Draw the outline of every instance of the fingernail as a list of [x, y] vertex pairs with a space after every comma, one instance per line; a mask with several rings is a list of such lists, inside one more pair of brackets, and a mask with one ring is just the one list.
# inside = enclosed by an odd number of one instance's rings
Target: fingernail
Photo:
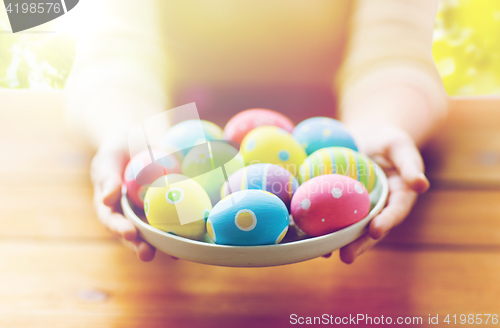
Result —
[[427, 183], [428, 183], [428, 180], [424, 173], [419, 173], [418, 176], [419, 179]]

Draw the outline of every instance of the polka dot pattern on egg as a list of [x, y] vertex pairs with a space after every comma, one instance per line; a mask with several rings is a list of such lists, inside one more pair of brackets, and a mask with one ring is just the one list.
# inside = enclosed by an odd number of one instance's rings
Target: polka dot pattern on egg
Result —
[[250, 210], [246, 209], [242, 210], [241, 210], [236, 214], [235, 219], [235, 224], [237, 228], [243, 231], [250, 231], [255, 228], [255, 227], [257, 223], [257, 219], [255, 215], [255, 213]]
[[275, 242], [275, 244], [279, 244], [282, 241], [286, 234], [288, 230], [288, 226], [286, 226], [283, 230], [278, 237]]
[[203, 218], [206, 223], [208, 217], [210, 213], [210, 210], [209, 209], [205, 209], [203, 212]]
[[209, 215], [207, 222], [207, 229], [209, 236], [216, 244], [227, 245], [238, 245], [242, 246], [251, 245], [265, 245], [274, 244], [282, 239], [281, 234], [285, 234], [289, 224], [289, 216], [288, 211], [284, 203], [274, 194], [262, 190], [250, 189], [233, 192], [230, 196], [226, 197], [216, 204]]
[[279, 150], [278, 156], [280, 160], [286, 162], [290, 157], [290, 156], [289, 152], [285, 150], [281, 150], [280, 152]]
[[300, 202], [301, 207], [305, 210], [309, 209], [309, 208], [311, 204], [311, 202], [309, 198], [304, 198], [306, 199], [303, 199], [301, 203]]
[[302, 147], [293, 137], [289, 132], [274, 126], [263, 126], [250, 131], [242, 141], [242, 151], [244, 160], [246, 165], [261, 163], [268, 163], [278, 165], [290, 171], [294, 176], [298, 176], [298, 171], [300, 166], [306, 157], [306, 153]]
[[[370, 205], [370, 201], [368, 193], [361, 183], [347, 176], [336, 174], [328, 174], [315, 177], [307, 181], [298, 188], [292, 199], [291, 208], [291, 214], [296, 225], [307, 234], [311, 236], [318, 236], [337, 231], [357, 222], [362, 219], [369, 213]], [[362, 193], [358, 192], [356, 186], [360, 188]]]
[[342, 195], [342, 190], [339, 188], [333, 188], [331, 191], [332, 196], [337, 199], [341, 197]]
[[182, 175], [176, 174], [171, 174], [159, 178], [153, 182], [146, 192], [144, 203], [145, 203], [145, 212], [148, 223], [153, 227], [166, 232], [172, 232], [179, 236], [191, 239], [199, 240], [203, 240], [206, 234], [206, 225], [204, 218], [207, 214], [213, 208], [209, 197], [205, 191], [197, 182]]
[[245, 148], [247, 151], [251, 151], [255, 148], [256, 142], [253, 138], [251, 141], [250, 139], [246, 145], [245, 144]]
[[178, 204], [183, 201], [184, 197], [184, 193], [182, 189], [178, 188], [171, 188], [166, 192], [165, 196], [168, 203], [171, 204], [175, 205]]
[[[150, 154], [149, 148], [134, 156], [125, 168], [124, 177], [124, 183], [127, 188], [127, 195], [133, 204], [139, 208], [143, 208], [145, 194], [150, 184], [163, 175], [174, 173], [180, 173], [181, 171], [180, 163], [178, 159], [164, 151], [156, 149], [152, 149]], [[151, 152], [153, 155], [153, 158], [151, 158]]]
[[216, 238], [215, 231], [214, 231], [212, 222], [208, 219], [206, 223], [207, 233], [210, 238], [215, 242], [216, 242]]

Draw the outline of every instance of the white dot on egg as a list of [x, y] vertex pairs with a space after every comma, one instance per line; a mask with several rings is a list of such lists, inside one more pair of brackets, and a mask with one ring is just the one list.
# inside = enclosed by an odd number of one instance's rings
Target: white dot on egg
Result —
[[356, 192], [360, 194], [364, 193], [363, 192], [363, 189], [361, 185], [358, 183], [354, 185], [356, 186], [354, 187]]
[[331, 192], [332, 196], [337, 199], [341, 197], [342, 195], [342, 190], [339, 188], [333, 188]]
[[325, 219], [323, 218], [320, 220], [323, 222], [325, 222]]
[[357, 214], [357, 210], [354, 210], [354, 214]]
[[310, 207], [311, 203], [310, 199], [306, 198], [305, 199], [304, 198], [300, 204], [301, 207], [305, 210], [306, 210]]

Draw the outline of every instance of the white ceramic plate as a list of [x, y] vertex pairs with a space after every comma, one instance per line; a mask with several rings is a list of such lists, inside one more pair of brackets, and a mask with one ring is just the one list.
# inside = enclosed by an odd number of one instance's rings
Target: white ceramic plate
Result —
[[367, 216], [358, 222], [341, 230], [322, 236], [290, 241], [275, 245], [253, 246], [234, 246], [220, 245], [187, 239], [164, 232], [151, 226], [140, 218], [133, 210], [126, 195], [126, 188], [123, 186], [121, 202], [125, 216], [134, 223], [139, 230], [142, 238], [156, 248], [161, 251], [181, 259], [204, 264], [234, 267], [260, 267], [284, 265], [308, 260], [318, 257], [336, 250], [354, 241], [366, 232], [368, 223], [385, 207], [388, 194], [388, 183], [387, 178], [383, 171], [377, 166], [378, 181], [375, 188], [370, 195], [373, 207]]

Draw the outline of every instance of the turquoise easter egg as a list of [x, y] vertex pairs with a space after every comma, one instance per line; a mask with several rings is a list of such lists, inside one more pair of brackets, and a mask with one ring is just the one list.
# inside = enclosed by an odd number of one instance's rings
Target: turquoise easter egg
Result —
[[345, 147], [357, 151], [358, 149], [353, 138], [341, 122], [331, 118], [325, 117], [314, 117], [305, 120], [298, 124], [294, 129], [292, 133], [295, 138], [305, 149], [308, 156], [317, 150], [328, 147]]
[[193, 147], [186, 155], [182, 163], [182, 173], [197, 182], [206, 191], [214, 206], [221, 198], [220, 189], [230, 175], [241, 169], [245, 166], [242, 155], [239, 151], [239, 146], [234, 142], [217, 140]]
[[370, 192], [374, 189], [377, 179], [374, 163], [365, 155], [351, 149], [342, 147], [329, 147], [318, 150], [306, 158], [299, 170], [299, 182], [301, 184], [317, 176], [329, 174], [338, 174], [350, 177], [362, 183], [365, 188]]
[[164, 135], [162, 139], [162, 146], [166, 149], [171, 148], [181, 150], [184, 156], [188, 153], [191, 148], [197, 145], [205, 143], [212, 140], [218, 140], [222, 139], [222, 129], [215, 124], [211, 122], [203, 120], [188, 120], [177, 124], [168, 129], [168, 130]]
[[288, 230], [289, 220], [288, 210], [282, 201], [276, 196], [268, 192], [260, 190], [242, 190], [234, 193], [228, 196], [215, 205], [210, 213], [206, 223], [208, 236], [217, 244], [243, 246], [256, 245], [277, 244], [282, 240]]

